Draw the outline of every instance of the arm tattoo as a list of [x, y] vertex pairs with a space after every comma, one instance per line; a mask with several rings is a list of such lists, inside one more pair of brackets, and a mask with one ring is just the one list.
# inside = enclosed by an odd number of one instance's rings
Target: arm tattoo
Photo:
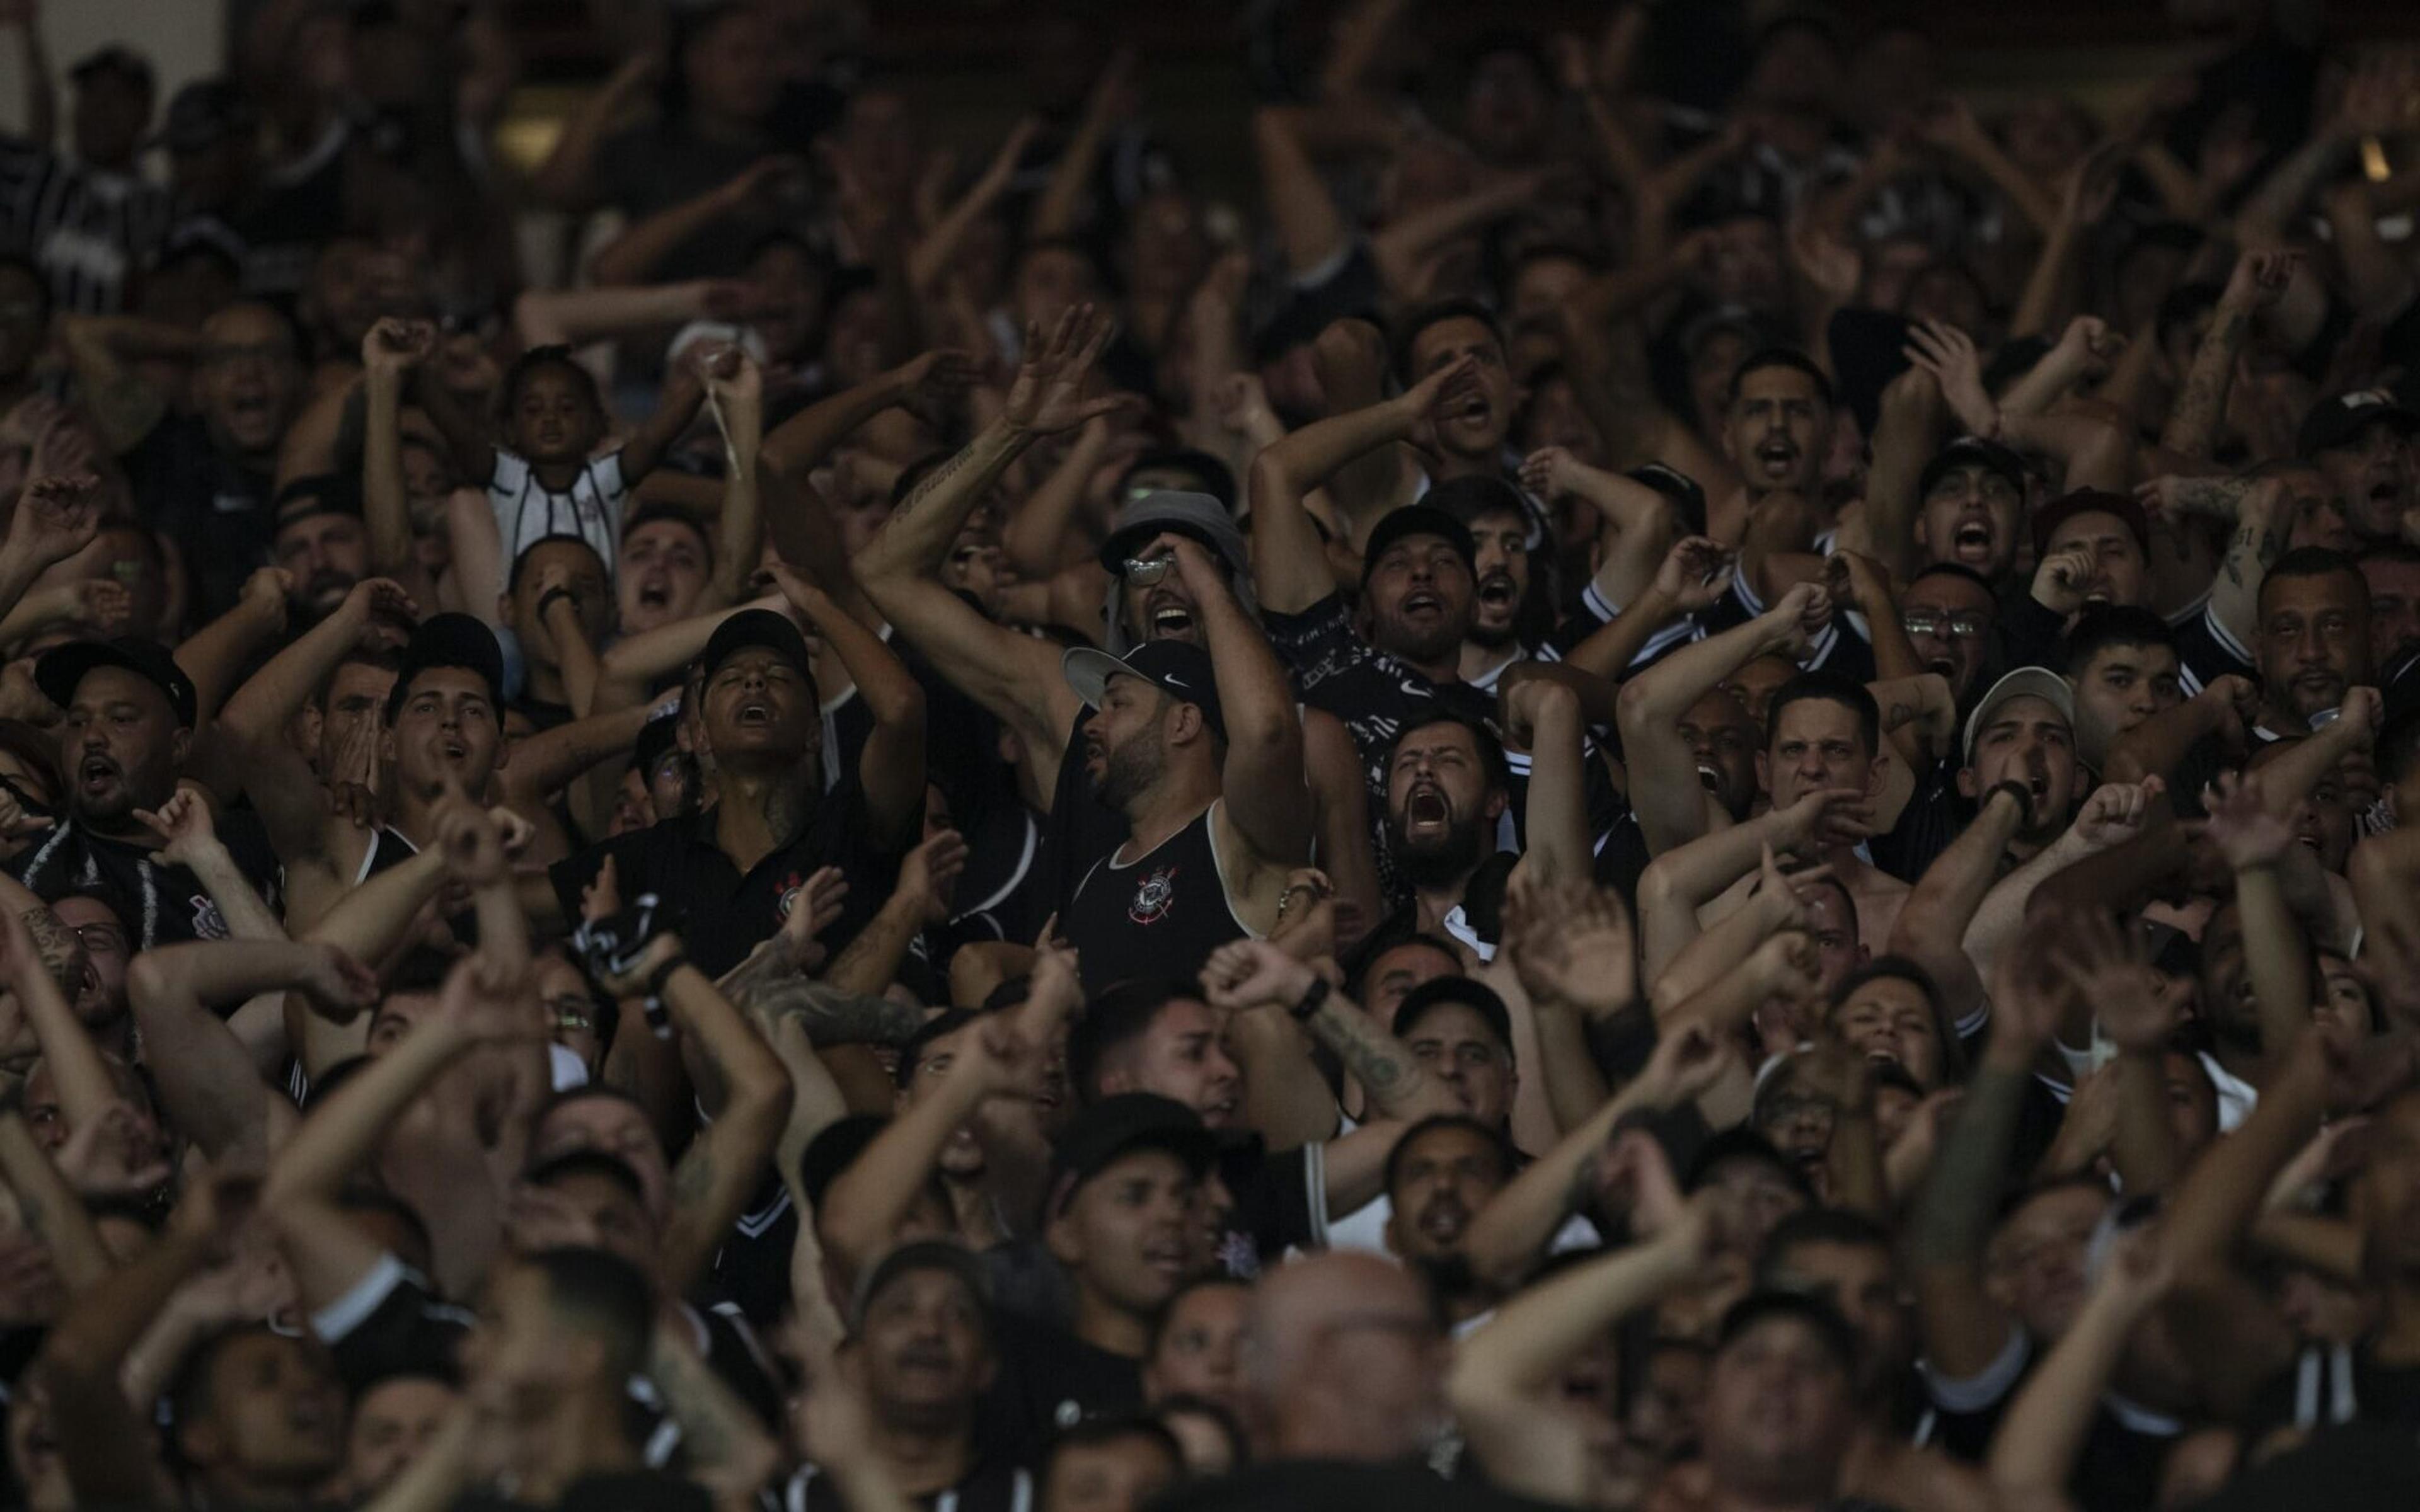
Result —
[[1884, 728], [1888, 731], [1896, 731], [1918, 716], [1922, 711], [1920, 704], [1894, 701], [1890, 705], [1884, 720]]
[[939, 464], [919, 482], [899, 508], [898, 513], [902, 517], [912, 517], [926, 506], [926, 502], [941, 485], [966, 467], [973, 457], [976, 447], [970, 442]]
[[923, 1022], [923, 1009], [878, 996], [841, 992], [826, 984], [802, 978], [770, 982], [755, 987], [737, 1006], [771, 1020], [790, 1015], [799, 1018], [815, 1046], [842, 1043], [904, 1044]]
[[1343, 1004], [1332, 994], [1308, 1022], [1314, 1038], [1337, 1055], [1383, 1112], [1399, 1103], [1419, 1085], [1422, 1071], [1402, 1041], [1358, 1010]]
[[2173, 448], [2185, 455], [2206, 456], [2211, 449], [2233, 374], [2235, 354], [2242, 343], [2248, 320], [2244, 311], [2222, 308], [2219, 318], [2210, 329], [2189, 372], [2184, 390], [2177, 402], [2166, 431]]
[[38, 905], [20, 914], [48, 971], [63, 992], [72, 997], [83, 974], [84, 964], [81, 941], [47, 905]]

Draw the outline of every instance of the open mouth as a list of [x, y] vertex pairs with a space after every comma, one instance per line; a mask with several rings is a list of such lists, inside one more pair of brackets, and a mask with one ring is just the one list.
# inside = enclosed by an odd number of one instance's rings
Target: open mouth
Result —
[[1419, 1222], [1419, 1229], [1425, 1238], [1443, 1243], [1451, 1243], [1460, 1238], [1468, 1224], [1468, 1211], [1460, 1201], [1452, 1198], [1439, 1198], [1423, 1211]]
[[101, 791], [117, 780], [118, 770], [115, 763], [107, 758], [97, 753], [85, 755], [79, 768], [79, 782], [84, 791], [90, 793]]
[[953, 1363], [946, 1349], [934, 1345], [915, 1345], [911, 1344], [899, 1351], [894, 1363], [899, 1369], [906, 1371], [943, 1372], [951, 1369]]
[[439, 748], [441, 756], [449, 764], [459, 764], [467, 760], [469, 749], [466, 743], [456, 739], [440, 741]]
[[1406, 595], [1402, 604], [1402, 613], [1406, 617], [1442, 615], [1444, 609], [1442, 599], [1435, 594], [1427, 591], [1419, 591]]
[[1786, 438], [1776, 438], [1767, 440], [1757, 446], [1754, 455], [1759, 465], [1767, 476], [1777, 478], [1785, 475], [1794, 469], [1798, 459], [1798, 448]]
[[1511, 607], [1518, 597], [1517, 587], [1509, 573], [1498, 572], [1491, 574], [1478, 585], [1477, 598], [1483, 606], [1499, 609]]
[[1213, 1127], [1222, 1127], [1233, 1123], [1240, 1110], [1240, 1099], [1233, 1094], [1214, 1102], [1201, 1111], [1203, 1121]]
[[1925, 663], [1926, 671], [1942, 676], [1946, 679], [1954, 681], [1958, 671], [1957, 663], [1947, 656], [1933, 658]]
[[1710, 792], [1718, 792], [1721, 785], [1721, 773], [1713, 764], [1705, 762], [1699, 762], [1696, 766], [1696, 773], [1701, 787]]
[[1153, 639], [1180, 639], [1191, 637], [1194, 627], [1194, 618], [1187, 608], [1171, 600], [1158, 600], [1151, 604], [1149, 610], [1149, 629]]
[[1147, 1245], [1143, 1252], [1143, 1259], [1150, 1268], [1166, 1275], [1182, 1276], [1187, 1271], [1187, 1263], [1182, 1241]]
[[735, 712], [735, 723], [742, 727], [757, 727], [769, 726], [773, 716], [769, 704], [762, 700], [752, 700], [741, 703]]
[[2033, 774], [2026, 779], [2026, 786], [2033, 801], [2038, 805], [2047, 795], [2047, 778], [2040, 774]]
[[1407, 832], [1445, 827], [1451, 822], [1450, 807], [1441, 791], [1433, 786], [1422, 785], [1414, 787], [1405, 798], [1405, 827]]
[[1988, 560], [1991, 553], [1993, 532], [1987, 520], [1969, 519], [1960, 523], [1952, 535], [1952, 553], [1962, 565]]
[[642, 608], [659, 609], [669, 607], [670, 594], [669, 585], [659, 579], [651, 579], [641, 583], [638, 594], [638, 603]]

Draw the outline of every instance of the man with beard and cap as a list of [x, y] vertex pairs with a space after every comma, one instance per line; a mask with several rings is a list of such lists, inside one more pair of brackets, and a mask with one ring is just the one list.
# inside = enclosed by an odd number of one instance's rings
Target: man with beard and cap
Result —
[[[990, 620], [938, 579], [952, 542], [1012, 462], [1033, 444], [1117, 406], [1118, 400], [1079, 397], [1107, 333], [1107, 324], [1086, 307], [1070, 311], [1047, 342], [1035, 333], [1000, 420], [926, 474], [852, 564], [872, 603], [946, 680], [996, 717], [1016, 736], [1031, 773], [1030, 803], [1047, 804], [1040, 890], [1046, 909], [1064, 901], [1087, 870], [1130, 837], [1125, 817], [1096, 795], [1084, 768], [1092, 712], [1063, 677], [1058, 644]], [[1097, 557], [1107, 573], [1102, 644], [1119, 657], [1144, 642], [1208, 643], [1201, 607], [1171, 555], [1176, 538], [1193, 541], [1249, 622], [1260, 612], [1242, 534], [1217, 498], [1165, 490], [1125, 505]], [[1319, 864], [1365, 921], [1378, 916], [1379, 896], [1370, 856], [1369, 804], [1353, 741], [1332, 716], [1306, 709], [1299, 718], [1304, 771], [1312, 791]]]
[[[166, 649], [154, 642], [131, 639], [70, 643], [45, 654], [36, 665], [35, 681], [44, 695], [68, 713], [60, 742], [69, 779], [65, 819], [8, 862], [8, 872], [47, 901], [78, 891], [99, 891], [130, 924], [137, 950], [183, 940], [225, 938], [228, 928], [206, 885], [187, 867], [154, 859], [162, 839], [149, 818], [170, 800], [190, 751], [196, 717], [194, 687]], [[271, 904], [278, 907], [278, 864], [257, 818], [232, 810], [218, 819], [219, 836], [247, 882]]]
[[1086, 729], [1085, 772], [1098, 796], [1125, 816], [1129, 839], [1093, 862], [1061, 904], [1061, 930], [1078, 952], [1083, 978], [1094, 990], [1128, 978], [1190, 974], [1220, 944], [1245, 935], [1264, 936], [1278, 925], [1292, 870], [1309, 859], [1310, 805], [1302, 773], [1301, 732], [1281, 668], [1201, 548], [1187, 538], [1165, 536], [1203, 622], [1207, 649], [1174, 640], [1147, 642], [1120, 658], [1092, 648], [1071, 649], [1063, 659], [1068, 683], [1095, 713]]
[[2296, 455], [2319, 466], [2335, 496], [2343, 500], [2351, 532], [2366, 546], [2401, 540], [2405, 517], [2420, 500], [2420, 460], [2413, 457], [2413, 437], [2420, 432], [2420, 417], [2383, 390], [2342, 393], [2320, 401], [2306, 414], [2296, 433]]
[[289, 575], [288, 599], [297, 625], [315, 624], [343, 603], [350, 589], [369, 574], [369, 540], [357, 481], [330, 474], [295, 479], [279, 491], [276, 527], [271, 545], [271, 562]]

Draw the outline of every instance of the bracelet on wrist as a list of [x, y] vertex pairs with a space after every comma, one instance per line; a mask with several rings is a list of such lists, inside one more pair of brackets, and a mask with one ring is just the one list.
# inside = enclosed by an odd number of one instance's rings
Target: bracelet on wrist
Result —
[[1300, 999], [1288, 1010], [1290, 1016], [1298, 1024], [1307, 1023], [1327, 1000], [1331, 991], [1330, 982], [1324, 977], [1315, 977]]

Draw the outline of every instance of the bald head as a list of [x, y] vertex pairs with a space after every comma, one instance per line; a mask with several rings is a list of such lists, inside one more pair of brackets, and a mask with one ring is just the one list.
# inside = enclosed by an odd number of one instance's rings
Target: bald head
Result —
[[1265, 1275], [1255, 1287], [1246, 1317], [1241, 1348], [1247, 1406], [1259, 1452], [1264, 1458], [1390, 1461], [1422, 1452], [1444, 1423], [1441, 1379], [1446, 1348], [1435, 1310], [1422, 1288], [1404, 1270], [1373, 1255], [1338, 1251], [1297, 1260]]

